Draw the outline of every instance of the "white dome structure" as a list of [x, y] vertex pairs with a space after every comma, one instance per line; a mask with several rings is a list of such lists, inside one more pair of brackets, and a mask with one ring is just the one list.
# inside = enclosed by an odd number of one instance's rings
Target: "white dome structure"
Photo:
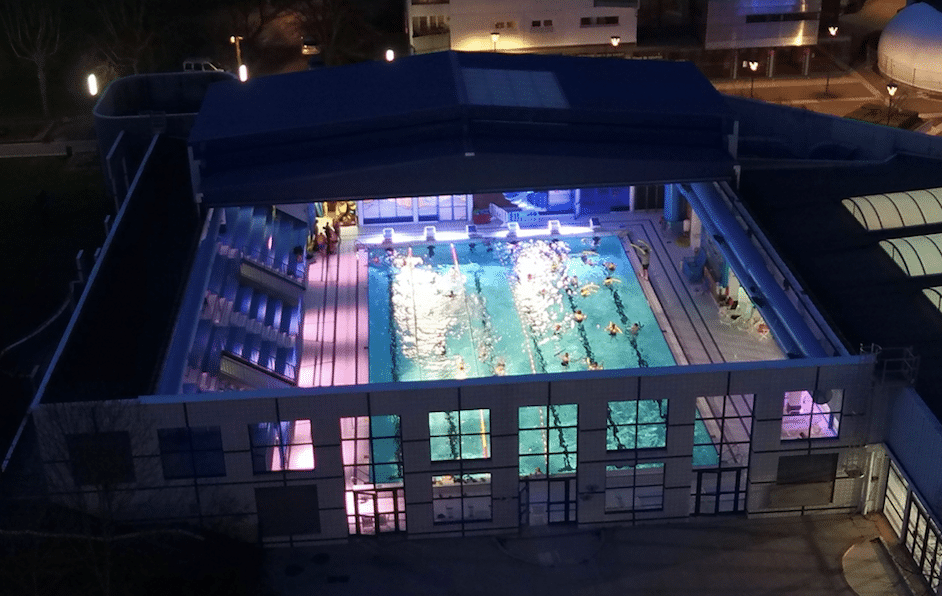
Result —
[[942, 93], [942, 13], [926, 3], [918, 2], [903, 9], [886, 25], [879, 40], [878, 53], [879, 67], [881, 72], [890, 79], [918, 88]]

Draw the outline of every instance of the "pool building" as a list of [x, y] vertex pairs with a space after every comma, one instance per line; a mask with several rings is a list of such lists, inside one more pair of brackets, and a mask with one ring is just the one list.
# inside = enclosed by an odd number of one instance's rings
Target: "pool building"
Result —
[[199, 524], [267, 545], [322, 543], [396, 532], [415, 537], [498, 534], [554, 523], [588, 528], [723, 515], [773, 516], [882, 511], [934, 590], [939, 590], [942, 435], [938, 356], [942, 145], [930, 137], [722, 95], [688, 63], [444, 51], [402, 60], [211, 84], [203, 73], [135, 76], [113, 82], [95, 108], [104, 168], [118, 211], [76, 309], [3, 469], [28, 498], [47, 498], [97, 512], [106, 499], [112, 515], [130, 523]]

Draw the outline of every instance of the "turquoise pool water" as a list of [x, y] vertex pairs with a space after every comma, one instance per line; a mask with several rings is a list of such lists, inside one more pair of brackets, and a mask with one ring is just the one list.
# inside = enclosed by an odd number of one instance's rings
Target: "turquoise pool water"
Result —
[[[617, 369], [674, 365], [674, 360], [617, 236], [595, 238], [478, 242], [430, 245], [417, 244], [409, 248], [369, 250], [370, 356], [370, 382], [429, 380], [560, 372], [598, 368]], [[637, 334], [630, 333], [634, 323], [640, 325]], [[576, 312], [584, 314], [584, 321], [577, 320]]]

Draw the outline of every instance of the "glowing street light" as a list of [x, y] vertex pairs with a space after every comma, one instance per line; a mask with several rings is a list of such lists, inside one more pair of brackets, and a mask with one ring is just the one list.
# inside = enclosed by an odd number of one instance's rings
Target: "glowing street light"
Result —
[[238, 77], [241, 82], [246, 82], [248, 78], [248, 73], [246, 64], [240, 64], [238, 68]]
[[888, 83], [886, 86], [889, 96], [888, 100], [887, 123], [888, 127], [890, 124], [890, 118], [893, 98], [898, 90], [898, 85], [894, 83]]
[[87, 80], [88, 91], [91, 96], [96, 96], [99, 91], [98, 83], [96, 75], [93, 73], [88, 75]]
[[[828, 67], [826, 74], [826, 81], [825, 96], [829, 96], [829, 82], [831, 69]], [[838, 26], [829, 26], [828, 31], [831, 37], [835, 37], [838, 31]]]
[[392, 62], [395, 58], [395, 53], [393, 49], [387, 49], [385, 52], [385, 60], [388, 62]]
[[491, 33], [491, 36], [493, 51], [497, 52], [497, 44], [500, 37], [500, 33], [495, 31]]
[[230, 38], [230, 43], [235, 45], [236, 51], [237, 65], [241, 68], [242, 64], [243, 66], [241, 55], [241, 42], [244, 38], [241, 36], [232, 35]]
[[754, 98], [754, 86], [755, 74], [757, 70], [759, 65], [758, 61], [750, 60], [743, 65], [747, 65], [751, 72], [750, 98]]
[[621, 39], [620, 41], [620, 36], [616, 35], [612, 35], [610, 39], [611, 45], [616, 48], [619, 46]]

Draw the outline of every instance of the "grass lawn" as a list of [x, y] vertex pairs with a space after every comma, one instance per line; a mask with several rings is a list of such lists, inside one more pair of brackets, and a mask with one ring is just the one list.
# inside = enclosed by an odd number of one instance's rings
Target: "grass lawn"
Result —
[[[3, 289], [0, 305], [0, 349], [24, 336], [56, 311], [67, 294], [68, 282], [75, 278], [75, 254], [82, 248], [90, 255], [104, 240], [103, 218], [114, 211], [104, 199], [103, 181], [96, 155], [79, 155], [71, 158], [14, 158], [0, 159], [0, 271], [0, 285]], [[51, 198], [44, 210], [36, 196], [44, 189]]]

